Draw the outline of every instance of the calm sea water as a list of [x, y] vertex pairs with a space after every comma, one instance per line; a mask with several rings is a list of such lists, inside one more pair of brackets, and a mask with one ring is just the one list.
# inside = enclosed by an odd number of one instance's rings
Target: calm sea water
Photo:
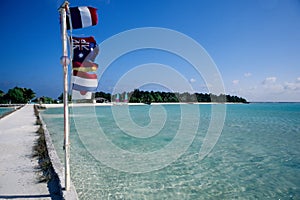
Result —
[[[175, 157], [173, 162], [163, 168], [143, 173], [133, 173], [120, 171], [98, 159], [102, 156], [111, 156], [112, 164], [117, 156], [99, 141], [100, 136], [96, 134], [94, 116], [97, 120], [96, 127], [100, 127], [110, 143], [126, 151], [137, 153], [154, 152], [172, 143], [178, 130], [183, 128], [180, 122], [182, 120], [181, 109], [180, 105], [165, 105], [156, 110], [155, 105], [149, 106], [129, 106], [129, 112], [131, 120], [139, 127], [147, 127], [147, 132], [159, 132], [151, 137], [143, 138], [134, 137], [130, 134], [130, 130], [134, 132], [132, 124], [127, 122], [127, 117], [122, 106], [107, 107], [85, 108], [78, 108], [71, 112], [75, 120], [71, 119], [71, 178], [81, 199], [300, 199], [300, 103], [261, 103], [257, 104], [247, 104], [227, 105], [225, 122], [222, 133], [212, 151], [203, 159], [199, 159], [199, 151], [206, 135], [211, 117], [212, 105], [185, 105], [190, 111], [200, 109], [199, 116], [200, 122], [193, 141], [179, 158]], [[63, 159], [63, 110], [59, 108], [51, 108], [42, 113], [59, 155]], [[187, 139], [195, 127], [194, 123], [185, 123], [185, 135]], [[158, 155], [156, 161], [161, 162], [165, 159], [164, 155]], [[88, 119], [81, 125], [78, 116]], [[119, 166], [130, 166], [130, 160], [128, 163], [120, 162]], [[159, 121], [165, 121], [161, 128]], [[119, 116], [117, 123], [113, 118]], [[147, 161], [140, 166], [147, 166]], [[96, 146], [86, 146], [92, 143]], [[176, 147], [181, 148], [180, 142]], [[94, 110], [95, 115], [90, 112]], [[183, 138], [182, 143], [186, 142]], [[91, 141], [87, 141], [89, 137]]]
[[1, 116], [6, 113], [14, 109], [10, 107], [0, 107], [0, 116]]

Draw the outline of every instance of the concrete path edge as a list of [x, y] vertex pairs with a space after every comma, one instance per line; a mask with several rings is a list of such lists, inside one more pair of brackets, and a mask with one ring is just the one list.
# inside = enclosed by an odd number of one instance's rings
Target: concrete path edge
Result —
[[62, 188], [64, 188], [65, 183], [64, 168], [58, 156], [54, 146], [49, 132], [45, 123], [42, 118], [41, 114], [39, 112], [39, 119], [41, 120], [42, 126], [44, 130], [45, 138], [49, 156], [55, 173], [56, 173], [59, 179], [60, 186], [62, 189], [64, 199], [69, 200], [78, 200], [78, 196], [75, 188], [72, 182], [71, 181], [71, 186], [69, 192]]

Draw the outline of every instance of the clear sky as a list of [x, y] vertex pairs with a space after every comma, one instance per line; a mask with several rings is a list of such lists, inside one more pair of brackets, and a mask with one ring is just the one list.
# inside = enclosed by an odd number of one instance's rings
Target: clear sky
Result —
[[[135, 28], [146, 27], [161, 27], [176, 30], [196, 40], [209, 54], [217, 66], [223, 79], [226, 93], [244, 97], [250, 101], [300, 101], [300, 0], [185, 0], [70, 0], [71, 6], [79, 6], [88, 5], [98, 8], [99, 22], [97, 26], [74, 32], [74, 34], [86, 36], [93, 35], [99, 43], [120, 32]], [[2, 48], [0, 56], [2, 65], [0, 69], [0, 90], [6, 92], [10, 88], [17, 86], [31, 88], [40, 96], [48, 96], [56, 98], [62, 93], [62, 68], [60, 64], [61, 48], [58, 7], [64, 2], [60, 0], [32, 0], [28, 1], [12, 0], [1, 0], [1, 40]], [[103, 75], [100, 89], [106, 92], [110, 92], [118, 76], [139, 64], [151, 62], [151, 56], [158, 53], [149, 51], [147, 55], [142, 56], [134, 55], [141, 60], [135, 63], [119, 60]], [[206, 92], [203, 88], [203, 81], [189, 68], [175, 66], [194, 87], [195, 91]], [[168, 63], [168, 66], [177, 65], [174, 59]], [[122, 63], [122, 67], [117, 66], [118, 62]], [[158, 56], [163, 57], [164, 53]], [[132, 89], [128, 86], [128, 90]]]

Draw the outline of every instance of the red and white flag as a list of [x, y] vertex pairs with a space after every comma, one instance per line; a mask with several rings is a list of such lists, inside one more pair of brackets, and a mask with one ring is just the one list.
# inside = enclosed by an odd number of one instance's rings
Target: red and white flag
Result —
[[97, 74], [93, 73], [92, 74], [90, 73], [78, 71], [73, 71], [72, 82], [72, 88], [73, 90], [82, 91], [94, 91], [96, 90], [98, 85]]
[[97, 71], [98, 68], [98, 64], [94, 63], [95, 62], [85, 61], [82, 63], [75, 61], [72, 62], [73, 66], [73, 70], [76, 71], [89, 72], [93, 72]]
[[72, 100], [77, 100], [88, 99], [92, 99], [92, 92], [84, 91], [82, 91], [72, 90]]
[[[73, 29], [78, 29], [96, 25], [98, 22], [98, 20], [97, 9], [92, 7], [82, 6], [80, 7], [73, 7], [69, 8], [70, 12], [68, 16], [67, 14], [67, 28], [69, 31], [70, 27], [70, 22], [71, 20], [72, 28]], [[70, 21], [69, 17], [70, 15], [71, 19]]]
[[92, 74], [80, 71], [73, 71], [72, 82], [72, 98], [73, 100], [86, 99], [90, 99], [92, 98], [92, 94], [97, 88], [98, 84], [97, 75], [93, 73]]
[[98, 68], [98, 66], [94, 61], [99, 51], [95, 40], [93, 36], [89, 37], [73, 37], [72, 42], [73, 53], [72, 68], [73, 72], [72, 77], [72, 99], [92, 99], [92, 93], [96, 91], [98, 84], [97, 76], [96, 72]]

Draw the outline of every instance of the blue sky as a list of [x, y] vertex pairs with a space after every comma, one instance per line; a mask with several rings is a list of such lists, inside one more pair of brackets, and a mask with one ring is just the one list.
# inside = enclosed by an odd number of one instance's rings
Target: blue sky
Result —
[[[294, 0], [197, 0], [81, 0], [70, 1], [72, 6], [88, 5], [98, 8], [99, 22], [97, 26], [75, 31], [74, 35], [93, 35], [99, 43], [121, 32], [131, 29], [145, 27], [162, 27], [178, 31], [196, 40], [209, 54], [214, 61], [222, 77], [226, 93], [245, 97], [248, 101], [300, 101], [300, 0]], [[2, 48], [0, 57], [2, 62], [0, 70], [0, 90], [6, 92], [10, 88], [17, 86], [31, 88], [40, 96], [58, 97], [62, 91], [62, 68], [59, 61], [61, 54], [61, 46], [58, 8], [63, 1], [59, 0], [33, 0], [29, 1], [9, 0], [2, 0], [1, 5], [1, 40]], [[155, 51], [139, 52], [134, 56], [134, 62], [130, 62], [132, 55], [124, 56], [115, 62], [101, 78], [100, 89], [110, 93], [117, 79], [129, 70], [140, 64], [165, 60], [165, 64], [173, 67], [189, 80], [195, 91], [206, 92], [203, 82], [191, 67], [185, 65], [183, 61]], [[123, 89], [131, 90], [130, 84]], [[154, 85], [152, 89], [157, 89]]]

